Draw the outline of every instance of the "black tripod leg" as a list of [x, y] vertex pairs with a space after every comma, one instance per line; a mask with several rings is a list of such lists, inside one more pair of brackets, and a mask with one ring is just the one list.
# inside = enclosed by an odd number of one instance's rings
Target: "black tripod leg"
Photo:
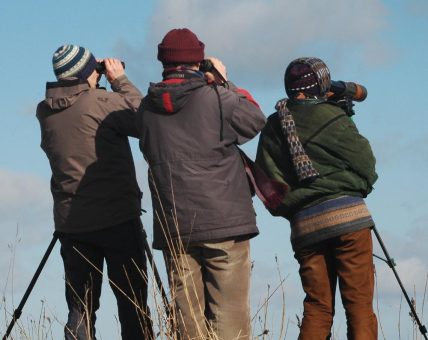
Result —
[[153, 256], [149, 245], [147, 239], [147, 235], [143, 227], [141, 226], [140, 231], [142, 245], [146, 254], [154, 275], [156, 282], [158, 288], [161, 293], [162, 298], [165, 308], [166, 317], [166, 321], [170, 326], [170, 338], [175, 339], [179, 338], [177, 331], [174, 326], [174, 322], [171, 317], [171, 309], [167, 295], [162, 283], [159, 273], [155, 264]]
[[426, 327], [422, 324], [412, 303], [401, 281], [395, 268], [395, 264], [394, 262], [389, 255], [389, 254], [384, 244], [382, 239], [379, 234], [375, 226], [374, 225], [373, 230], [378, 241], [385, 255], [387, 262], [389, 266], [392, 270], [398, 282], [407, 302], [411, 310], [412, 315], [413, 317], [416, 321], [419, 327], [419, 329], [421, 333], [426, 340], [428, 340], [427, 335], [427, 331]]
[[22, 313], [22, 310], [35, 284], [48, 258], [52, 250], [53, 249], [58, 238], [58, 236], [54, 233], [53, 237], [40, 263], [27, 289], [17, 309], [14, 311], [12, 320], [7, 329], [6, 333], [3, 338], [3, 340], [6, 340], [10, 334], [15, 323], [20, 317]]
[[147, 235], [144, 229], [141, 226], [142, 237], [142, 241], [145, 253], [146, 253], [148, 261], [149, 262], [153, 272], [155, 279], [157, 285], [162, 297], [165, 307], [166, 314], [169, 319], [170, 314], [169, 303], [167, 295], [164, 288], [158, 271], [154, 261], [152, 253], [147, 240]]

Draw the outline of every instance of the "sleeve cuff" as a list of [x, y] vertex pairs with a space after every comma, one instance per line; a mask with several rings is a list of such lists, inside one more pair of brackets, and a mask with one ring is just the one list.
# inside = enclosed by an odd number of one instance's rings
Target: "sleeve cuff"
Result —
[[112, 90], [116, 92], [120, 91], [122, 83], [128, 79], [126, 75], [125, 74], [118, 77], [112, 81], [111, 86]]

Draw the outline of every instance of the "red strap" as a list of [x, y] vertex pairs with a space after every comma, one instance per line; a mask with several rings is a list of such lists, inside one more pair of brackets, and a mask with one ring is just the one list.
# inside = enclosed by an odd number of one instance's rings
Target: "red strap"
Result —
[[247, 90], [240, 88], [236, 88], [234, 91], [237, 93], [242, 95], [249, 101], [253, 104], [258, 107], [260, 107], [259, 105]]
[[169, 113], [172, 113], [173, 111], [173, 105], [170, 94], [169, 92], [166, 92], [162, 94], [162, 99], [165, 110]]
[[185, 79], [177, 78], [172, 78], [170, 79], [164, 80], [163, 83], [170, 84], [176, 84], [181, 83], [185, 81]]

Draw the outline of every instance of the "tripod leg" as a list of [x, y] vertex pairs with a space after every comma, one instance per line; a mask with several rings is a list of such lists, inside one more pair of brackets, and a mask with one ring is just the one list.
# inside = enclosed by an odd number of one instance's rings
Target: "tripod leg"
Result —
[[158, 288], [161, 293], [162, 299], [165, 307], [166, 319], [166, 323], [169, 324], [168, 338], [175, 339], [180, 338], [179, 333], [175, 326], [176, 322], [173, 320], [173, 316], [167, 295], [162, 283], [158, 270], [155, 264], [153, 256], [149, 245], [147, 239], [147, 235], [142, 225], [140, 229], [141, 231], [141, 241], [148, 260], [152, 269], [156, 282]]
[[34, 275], [17, 309], [14, 311], [12, 320], [7, 329], [6, 333], [3, 338], [3, 340], [6, 340], [10, 334], [15, 323], [20, 317], [22, 313], [22, 310], [35, 284], [48, 258], [52, 250], [53, 249], [58, 238], [58, 236], [54, 233], [53, 237]]
[[144, 229], [141, 226], [142, 240], [144, 250], [146, 254], [154, 275], [156, 283], [160, 292], [161, 292], [162, 297], [165, 307], [165, 309], [168, 319], [170, 315], [170, 310], [168, 298], [158, 271], [154, 261], [152, 253], [147, 240], [147, 235]]
[[392, 270], [397, 280], [408, 304], [411, 310], [411, 312], [419, 327], [419, 329], [421, 333], [426, 340], [428, 340], [427, 335], [427, 331], [426, 327], [422, 324], [412, 303], [401, 281], [395, 268], [395, 264], [394, 262], [389, 255], [389, 254], [384, 244], [382, 239], [375, 226], [373, 226], [373, 230], [378, 241], [385, 255], [388, 264]]

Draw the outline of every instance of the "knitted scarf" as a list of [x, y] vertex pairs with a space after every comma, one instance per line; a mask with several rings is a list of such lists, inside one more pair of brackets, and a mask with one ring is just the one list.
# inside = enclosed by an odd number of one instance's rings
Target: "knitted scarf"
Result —
[[316, 179], [319, 175], [318, 171], [314, 168], [312, 163], [305, 151], [298, 137], [294, 120], [292, 115], [286, 105], [288, 100], [282, 99], [277, 102], [275, 108], [278, 112], [281, 129], [286, 139], [289, 150], [298, 179], [301, 182], [310, 182]]

